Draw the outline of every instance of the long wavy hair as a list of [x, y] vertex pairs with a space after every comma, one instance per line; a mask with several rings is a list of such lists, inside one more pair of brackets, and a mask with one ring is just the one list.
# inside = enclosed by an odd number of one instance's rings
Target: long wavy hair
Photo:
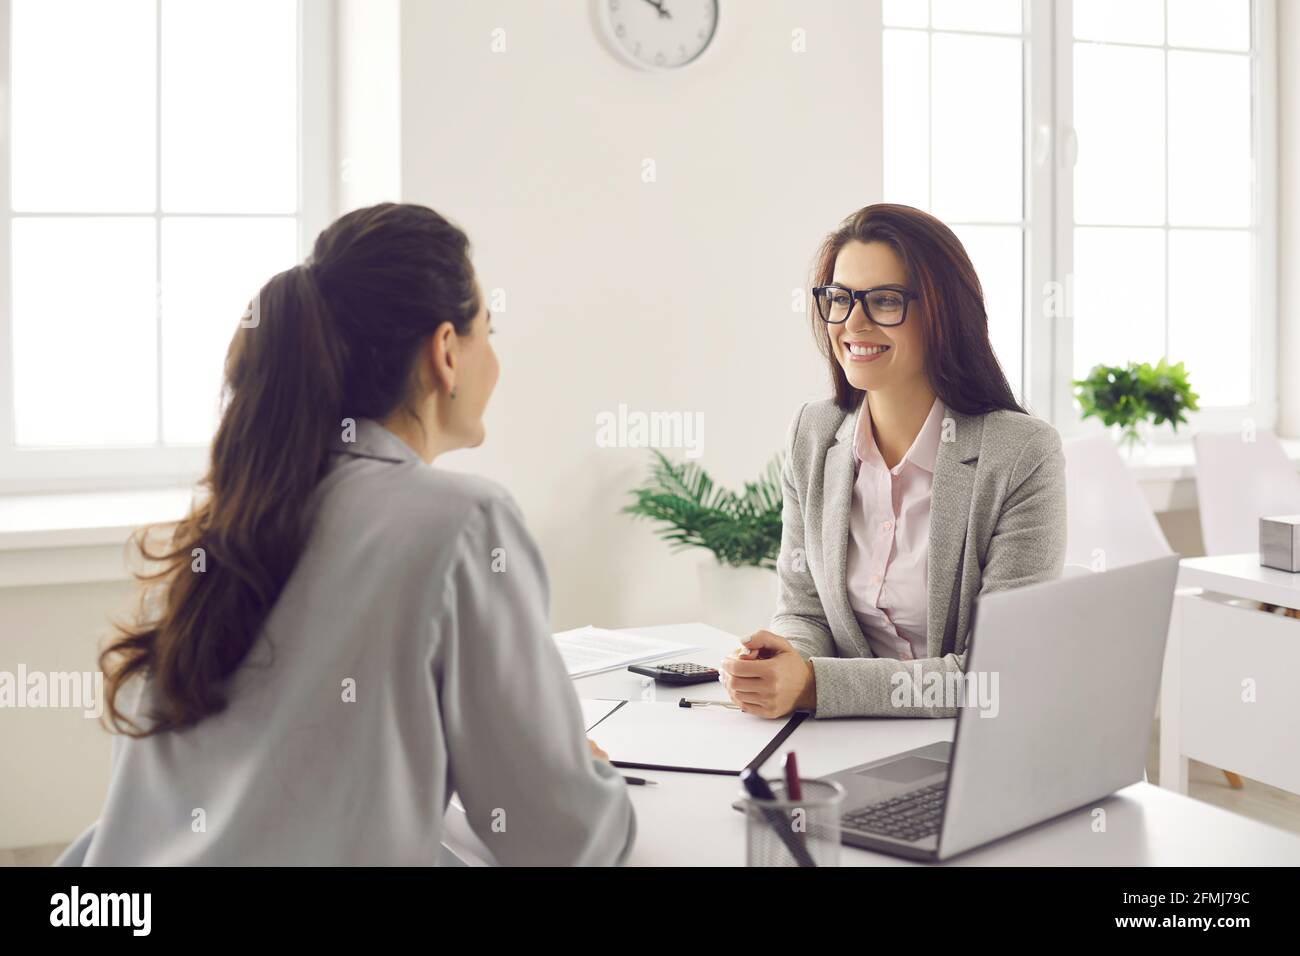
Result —
[[[950, 228], [933, 216], [909, 206], [883, 203], [866, 206], [846, 218], [822, 243], [814, 262], [812, 286], [830, 284], [839, 251], [850, 241], [887, 243], [903, 262], [913, 289], [919, 294], [917, 316], [908, 320], [920, 322], [926, 352], [925, 370], [936, 396], [948, 407], [964, 414], [980, 414], [999, 409], [1025, 411], [1016, 399], [992, 348], [981, 284], [963, 245]], [[810, 302], [809, 316], [814, 337], [828, 365], [836, 405], [846, 410], [856, 408], [865, 393], [850, 384], [830, 345], [829, 329]]]
[[[118, 624], [99, 658], [105, 679], [106, 723], [133, 738], [189, 727], [226, 707], [225, 682], [244, 660], [300, 558], [310, 529], [313, 492], [330, 467], [330, 447], [345, 418], [383, 418], [412, 406], [418, 349], [443, 323], [450, 322], [459, 334], [467, 333], [480, 305], [466, 234], [431, 209], [416, 205], [386, 203], [348, 213], [321, 232], [307, 261], [271, 278], [260, 290], [235, 333], [226, 355], [220, 423], [211, 446], [210, 464], [190, 514], [171, 530], [143, 528], [132, 540], [146, 560], [161, 564], [157, 573], [139, 575], [146, 586], [134, 624]], [[154, 706], [146, 725], [119, 708], [119, 693], [133, 677], [147, 677]], [[160, 553], [151, 552], [149, 540], [166, 541]]]

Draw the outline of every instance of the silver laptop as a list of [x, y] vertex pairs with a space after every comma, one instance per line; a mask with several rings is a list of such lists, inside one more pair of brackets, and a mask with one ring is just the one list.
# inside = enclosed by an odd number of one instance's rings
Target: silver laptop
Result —
[[842, 842], [894, 855], [931, 860], [944, 860], [1087, 804], [1142, 779], [1158, 689], [1179, 559], [1171, 556], [1100, 573], [1086, 574], [980, 597], [966, 663], [968, 693], [959, 714], [954, 742], [933, 744], [831, 774], [846, 790]]

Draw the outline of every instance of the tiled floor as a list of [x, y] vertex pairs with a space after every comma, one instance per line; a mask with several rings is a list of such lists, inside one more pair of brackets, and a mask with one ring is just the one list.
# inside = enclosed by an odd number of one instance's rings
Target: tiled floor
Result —
[[[1220, 770], [1191, 760], [1189, 771], [1189, 796], [1300, 835], [1300, 796], [1248, 779], [1241, 790], [1233, 790]], [[0, 866], [49, 866], [65, 848], [61, 844], [7, 850], [0, 849]], [[1158, 783], [1158, 721], [1152, 728], [1152, 740], [1147, 762], [1147, 775], [1152, 783]]]

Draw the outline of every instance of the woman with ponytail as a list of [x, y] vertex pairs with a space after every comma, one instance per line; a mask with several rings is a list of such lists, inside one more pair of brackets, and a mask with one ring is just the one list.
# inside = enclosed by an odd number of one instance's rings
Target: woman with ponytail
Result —
[[122, 629], [103, 651], [108, 720], [117, 733], [111, 784], [101, 819], [66, 852], [63, 862], [94, 864], [434, 864], [439, 858], [444, 810], [455, 790], [476, 833], [499, 862], [509, 864], [612, 864], [624, 857], [635, 828], [624, 782], [584, 734], [580, 709], [549, 632], [547, 579], [540, 555], [510, 495], [490, 481], [428, 467], [439, 454], [483, 442], [482, 415], [499, 373], [466, 235], [433, 211], [417, 205], [384, 204], [348, 213], [320, 234], [308, 261], [270, 279], [245, 314], [227, 352], [223, 411], [197, 505], [160, 554], [141, 548], [162, 570], [149, 579], [138, 622]]

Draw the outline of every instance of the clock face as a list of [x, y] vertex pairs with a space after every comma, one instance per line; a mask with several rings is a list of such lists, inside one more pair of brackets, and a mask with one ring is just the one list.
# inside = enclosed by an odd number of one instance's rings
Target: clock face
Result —
[[653, 70], [667, 70], [682, 67], [699, 57], [713, 40], [718, 20], [718, 0], [598, 0], [602, 22], [609, 39], [620, 56], [634, 65]]

